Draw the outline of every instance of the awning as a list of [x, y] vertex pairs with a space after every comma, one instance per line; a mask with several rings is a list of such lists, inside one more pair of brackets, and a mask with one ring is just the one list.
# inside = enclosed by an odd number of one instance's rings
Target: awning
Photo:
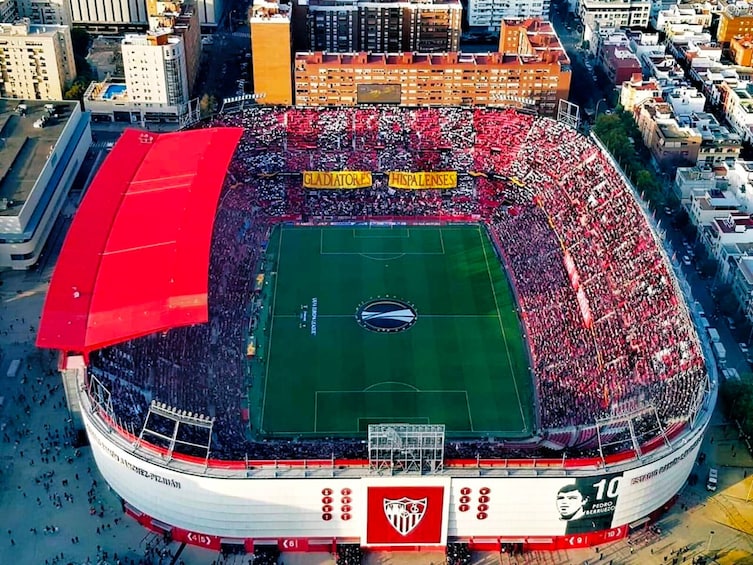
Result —
[[97, 173], [74, 219], [62, 249], [48, 291], [37, 337], [37, 346], [84, 353], [109, 345], [175, 327], [206, 322], [208, 317], [207, 295], [209, 255], [217, 202], [229, 163], [243, 130], [239, 128], [209, 128], [178, 133], [152, 134], [137, 130], [126, 130]]

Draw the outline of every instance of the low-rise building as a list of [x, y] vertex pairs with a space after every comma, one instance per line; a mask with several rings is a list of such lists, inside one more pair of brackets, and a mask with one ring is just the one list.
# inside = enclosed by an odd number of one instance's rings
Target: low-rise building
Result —
[[719, 85], [721, 93], [721, 101], [725, 118], [729, 123], [735, 132], [739, 134], [743, 141], [748, 143], [753, 142], [753, 83], [747, 82], [742, 82], [733, 87], [727, 83], [723, 83]]
[[680, 166], [696, 165], [702, 140], [700, 133], [692, 127], [681, 125], [673, 116], [671, 106], [666, 103], [651, 100], [636, 108], [634, 115], [637, 125], [645, 144], [651, 153], [658, 166], [668, 169]]
[[674, 194], [684, 206], [689, 206], [692, 194], [701, 194], [715, 189], [717, 185], [717, 177], [713, 169], [708, 165], [700, 163], [691, 167], [678, 167], [675, 174], [674, 182], [672, 188]]
[[77, 101], [24, 101], [0, 99], [0, 220], [0, 269], [27, 269], [37, 263], [91, 143], [89, 115], [81, 110]]
[[753, 323], [753, 254], [746, 254], [740, 256], [737, 260], [737, 268], [734, 270], [732, 278], [732, 290], [737, 300], [741, 310], [752, 325]]
[[739, 65], [748, 67], [753, 66], [753, 35], [749, 34], [744, 35], [738, 35], [733, 37], [730, 43], [730, 52], [735, 63]]
[[692, 193], [690, 196], [690, 202], [687, 208], [690, 221], [694, 226], [701, 226], [710, 224], [715, 218], [728, 216], [728, 215], [739, 211], [740, 203], [730, 191], [724, 191], [716, 189], [712, 189], [701, 193]]
[[642, 67], [640, 62], [636, 56], [626, 47], [611, 45], [605, 45], [600, 50], [598, 60], [599, 66], [612, 84], [618, 85], [630, 79], [633, 75], [642, 71]]
[[707, 2], [700, 2], [690, 4], [675, 4], [665, 9], [659, 10], [652, 19], [652, 23], [656, 29], [668, 34], [674, 25], [683, 24], [697, 25], [703, 28], [710, 28], [712, 21], [713, 6]]
[[661, 87], [654, 77], [644, 81], [641, 73], [636, 73], [632, 75], [631, 79], [622, 83], [620, 91], [620, 104], [625, 111], [632, 113], [636, 107], [651, 99], [661, 99]]
[[686, 86], [681, 86], [672, 90], [667, 96], [667, 101], [672, 107], [673, 111], [676, 116], [685, 116], [696, 113], [703, 113], [706, 101], [706, 97], [694, 87]]
[[687, 125], [699, 132], [702, 138], [698, 156], [698, 164], [705, 163], [711, 166], [716, 166], [722, 163], [734, 162], [739, 158], [742, 147], [741, 137], [735, 132], [731, 131], [725, 126], [720, 124], [713, 114], [705, 112], [696, 112], [681, 117], [683, 125]]

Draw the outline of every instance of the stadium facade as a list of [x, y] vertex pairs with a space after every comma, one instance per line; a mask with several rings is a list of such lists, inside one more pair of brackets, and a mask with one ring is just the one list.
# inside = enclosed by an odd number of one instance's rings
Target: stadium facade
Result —
[[[146, 385], [139, 385], [130, 368], [147, 349], [116, 347], [185, 327], [206, 328], [211, 352], [226, 346], [220, 337], [224, 314], [211, 304], [229, 281], [218, 283], [217, 268], [242, 261], [245, 248], [210, 246], [212, 223], [237, 205], [240, 218], [269, 213], [270, 223], [334, 223], [332, 202], [356, 221], [389, 223], [473, 221], [493, 224], [492, 214], [518, 219], [527, 205], [537, 214], [548, 204], [542, 172], [542, 158], [530, 158], [531, 170], [523, 168], [527, 151], [548, 150], [536, 136], [578, 142], [571, 155], [552, 155], [552, 174], [585, 175], [578, 167], [597, 165], [612, 176], [582, 177], [583, 185], [603, 190], [609, 177], [611, 196], [629, 208], [622, 221], [641, 206], [603, 148], [553, 121], [496, 110], [362, 110], [339, 121], [347, 127], [383, 121], [392, 136], [397, 112], [403, 124], [419, 115], [433, 123], [473, 121], [473, 150], [493, 164], [481, 172], [472, 163], [458, 171], [475, 199], [469, 210], [466, 193], [427, 205], [420, 216], [397, 206], [386, 215], [359, 217], [346, 202], [358, 189], [340, 190], [301, 206], [303, 170], [293, 171], [291, 163], [325, 163], [316, 152], [343, 146], [329, 130], [312, 141], [294, 127], [324, 120], [324, 111], [266, 109], [220, 118], [222, 126], [159, 136], [129, 130], [118, 142], [93, 183], [68, 236], [48, 294], [36, 344], [58, 351], [69, 408], [87, 433], [99, 471], [122, 499], [124, 511], [145, 527], [179, 541], [216, 550], [249, 552], [270, 546], [283, 551], [336, 551], [341, 544], [357, 544], [364, 548], [413, 550], [466, 542], [473, 549], [496, 551], [509, 542], [533, 549], [584, 548], [624, 537], [668, 508], [691, 473], [716, 400], [717, 382], [707, 349], [694, 330], [680, 286], [642, 210], [630, 232], [639, 234], [631, 261], [649, 257], [658, 274], [644, 295], [664, 306], [642, 325], [644, 336], [679, 323], [674, 334], [654, 343], [655, 350], [617, 351], [613, 362], [605, 345], [598, 352], [605, 371], [623, 362], [613, 381], [598, 377], [593, 411], [573, 417], [577, 405], [566, 406], [565, 421], [541, 385], [536, 387], [540, 426], [529, 442], [498, 437], [469, 443], [453, 437], [435, 452], [408, 449], [408, 436], [388, 422], [381, 428], [389, 448], [373, 448], [370, 427], [367, 450], [363, 436], [343, 448], [329, 437], [299, 442], [263, 439], [255, 453], [239, 457], [216, 427], [222, 448], [206, 443], [203, 457], [180, 446], [202, 447], [196, 436], [180, 437], [178, 424], [200, 427], [227, 423], [219, 405], [181, 406], [176, 400], [143, 392], [161, 378], [157, 371], [175, 371], [182, 359], [160, 359], [147, 370]], [[560, 230], [563, 253], [560, 266], [580, 328], [599, 328], [605, 319], [584, 275], [589, 267], [576, 248], [565, 244], [569, 234]], [[538, 366], [542, 348], [531, 309], [522, 316], [533, 362], [532, 379], [545, 379], [550, 368]], [[501, 255], [512, 276], [522, 311], [531, 306], [510, 246]], [[149, 428], [149, 418], [157, 413], [176, 424], [172, 435]], [[581, 196], [611, 226], [607, 202], [584, 192]], [[248, 426], [250, 409], [235, 397], [232, 417]], [[477, 179], [498, 179], [496, 199], [483, 195]], [[483, 128], [495, 120], [502, 125], [484, 150]], [[379, 176], [387, 160], [367, 150], [374, 160], [369, 170]], [[233, 225], [232, 240], [249, 230], [247, 219]], [[587, 231], [595, 250], [609, 232]], [[574, 204], [577, 179], [562, 179]], [[560, 216], [543, 220], [554, 232], [562, 229]], [[245, 185], [262, 187], [250, 202], [243, 191]], [[268, 158], [273, 149], [291, 157], [287, 163]], [[500, 158], [503, 131], [511, 157]], [[417, 170], [416, 163], [402, 168], [398, 180]], [[98, 355], [103, 349], [116, 353], [106, 364]], [[346, 147], [356, 153], [362, 139], [354, 137]], [[254, 356], [244, 339], [235, 349]], [[645, 357], [654, 373], [638, 372]], [[590, 391], [573, 393], [587, 405]], [[313, 209], [326, 211], [328, 217], [311, 218]], [[228, 227], [214, 225], [215, 240]], [[363, 185], [367, 176], [347, 174]], [[195, 383], [171, 380], [181, 389]], [[213, 369], [190, 367], [190, 375]], [[452, 175], [432, 175], [451, 184]], [[400, 192], [382, 185], [392, 198]], [[628, 299], [613, 310], [632, 307]], [[374, 146], [385, 150], [376, 132]], [[587, 227], [585, 212], [577, 222]], [[560, 348], [561, 359], [572, 353]], [[601, 267], [615, 267], [602, 258]]]

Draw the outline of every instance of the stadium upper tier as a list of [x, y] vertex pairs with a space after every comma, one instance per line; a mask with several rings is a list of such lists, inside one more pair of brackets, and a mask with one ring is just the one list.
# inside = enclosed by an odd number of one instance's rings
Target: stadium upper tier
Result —
[[[701, 346], [673, 273], [643, 211], [621, 175], [595, 143], [559, 122], [503, 110], [452, 108], [281, 109], [256, 107], [237, 114], [219, 116], [206, 126], [245, 128], [227, 173], [215, 219], [209, 266], [209, 322], [143, 337], [97, 351], [91, 358], [91, 369], [111, 391], [115, 416], [138, 431], [153, 398], [178, 408], [216, 416], [213, 458], [366, 457], [361, 441], [250, 442], [242, 416], [246, 386], [246, 334], [264, 313], [253, 308], [254, 285], [271, 225], [284, 220], [320, 221], [393, 218], [483, 222], [492, 236], [516, 292], [531, 359], [541, 433], [548, 447], [596, 448], [595, 420], [634, 408], [653, 407], [664, 429], [679, 430], [695, 416], [709, 384]], [[391, 171], [458, 171], [458, 188], [443, 190], [393, 190], [379, 173]], [[303, 170], [375, 172], [371, 188], [315, 191], [302, 188]], [[502, 443], [453, 443], [447, 445], [447, 457], [506, 455]], [[655, 441], [657, 433], [635, 429], [642, 442]]]

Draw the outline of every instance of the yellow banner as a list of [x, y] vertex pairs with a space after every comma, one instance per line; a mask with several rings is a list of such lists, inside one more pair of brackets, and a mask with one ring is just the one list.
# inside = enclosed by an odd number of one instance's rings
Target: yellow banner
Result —
[[457, 187], [457, 173], [453, 171], [425, 172], [418, 172], [414, 173], [394, 171], [389, 173], [389, 186], [393, 188], [414, 190], [421, 189], [448, 189]]
[[363, 188], [372, 186], [372, 176], [370, 172], [364, 171], [303, 171], [303, 185], [305, 188], [318, 189], [350, 189]]

